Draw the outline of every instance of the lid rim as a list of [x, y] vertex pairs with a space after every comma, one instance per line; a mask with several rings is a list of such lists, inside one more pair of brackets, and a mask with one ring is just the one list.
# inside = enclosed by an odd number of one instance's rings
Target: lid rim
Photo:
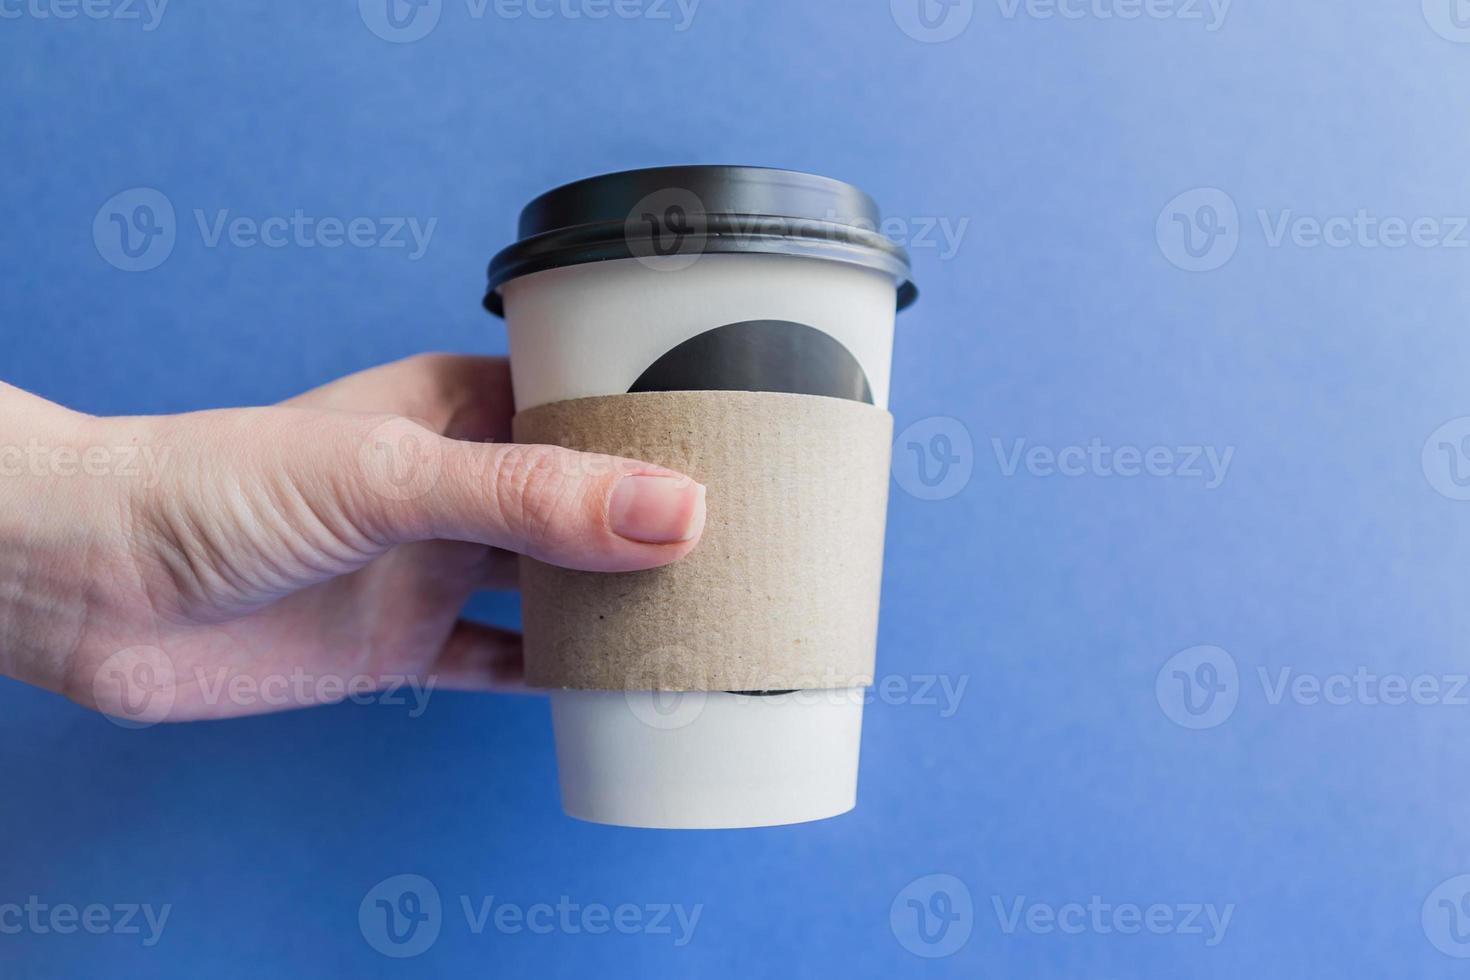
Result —
[[634, 235], [629, 229], [629, 215], [640, 207], [662, 208], [656, 196], [669, 195], [668, 209], [686, 223], [677, 227], [681, 235], [697, 236], [697, 247], [683, 253], [696, 259], [705, 254], [783, 254], [852, 264], [885, 272], [895, 279], [898, 311], [906, 308], [917, 299], [908, 251], [878, 231], [882, 217], [873, 198], [857, 187], [834, 178], [795, 171], [761, 167], [693, 165], [630, 170], [586, 178], [549, 190], [533, 199], [520, 214], [519, 239], [495, 255], [488, 267], [484, 307], [496, 316], [504, 316], [500, 287], [513, 279], [551, 269], [659, 253], [656, 229]]
[[[555, 254], [521, 259], [502, 253], [496, 257], [498, 261], [505, 257], [504, 266], [494, 275], [482, 301], [483, 308], [497, 317], [504, 317], [504, 307], [500, 289], [508, 282], [541, 272], [611, 261], [634, 259], [638, 256], [628, 247], [584, 245]], [[783, 255], [820, 261], [834, 261], [889, 274], [894, 278], [896, 290], [896, 311], [901, 312], [913, 305], [919, 296], [917, 286], [905, 276], [901, 266], [849, 257], [796, 250], [789, 247], [777, 248], [743, 247], [739, 248], [706, 248], [700, 255]]]

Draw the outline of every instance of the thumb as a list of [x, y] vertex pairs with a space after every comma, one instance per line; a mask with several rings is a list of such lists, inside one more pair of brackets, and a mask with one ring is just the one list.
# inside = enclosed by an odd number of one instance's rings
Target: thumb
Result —
[[304, 445], [302, 459], [319, 471], [302, 483], [336, 496], [322, 504], [345, 513], [363, 532], [390, 545], [430, 539], [469, 541], [521, 553], [555, 565], [590, 571], [624, 571], [650, 568], [678, 560], [695, 547], [705, 522], [705, 487], [683, 474], [638, 461], [547, 446], [473, 443], [448, 439], [410, 419], [393, 417], [348, 422], [344, 438], [356, 441], [355, 464], [346, 468], [347, 476], [322, 472], [335, 455]]

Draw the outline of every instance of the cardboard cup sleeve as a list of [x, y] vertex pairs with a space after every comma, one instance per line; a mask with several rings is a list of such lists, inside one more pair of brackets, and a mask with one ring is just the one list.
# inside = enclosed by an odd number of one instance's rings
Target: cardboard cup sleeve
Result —
[[831, 397], [744, 391], [680, 391], [623, 394], [553, 402], [521, 413], [514, 420], [514, 440], [634, 458], [678, 470], [707, 485], [708, 520], [700, 545], [682, 561], [658, 569], [628, 573], [590, 573], [565, 570], [523, 557], [521, 579], [527, 679], [534, 688], [753, 692], [868, 687], [873, 680], [892, 427], [891, 415], [869, 404]]

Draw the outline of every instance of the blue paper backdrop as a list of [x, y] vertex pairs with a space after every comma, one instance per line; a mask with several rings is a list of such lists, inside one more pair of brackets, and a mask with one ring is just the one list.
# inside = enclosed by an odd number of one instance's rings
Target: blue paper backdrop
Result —
[[[669, 0], [436, 0], [245, 4], [0, 0], [0, 378], [93, 413], [144, 413], [272, 401], [351, 370], [423, 350], [502, 351], [503, 328], [477, 307], [484, 265], [535, 192], [593, 172], [684, 161], [761, 163], [832, 174], [868, 188], [909, 238], [924, 295], [898, 333], [893, 410], [901, 430], [885, 580], [879, 672], [894, 679], [867, 714], [858, 810], [817, 825], [743, 832], [675, 833], [597, 828], [561, 816], [544, 701], [443, 694], [417, 719], [398, 706], [346, 706], [249, 720], [130, 731], [17, 683], [0, 682], [0, 976], [462, 976], [1454, 977], [1470, 952], [1470, 737], [1467, 585], [1470, 248], [1465, 96], [1470, 80], [1470, 13], [1461, 0], [1342, 3], [1329, 0], [993, 0], [917, 1]], [[259, 220], [303, 216], [435, 219], [427, 248], [264, 246], [209, 238], [220, 213]], [[442, 900], [437, 934], [414, 959], [357, 911], [403, 889], [398, 874], [422, 875]], [[127, 256], [108, 214], [135, 214], [139, 187], [157, 190], [176, 216]], [[63, 933], [6, 905], [109, 906], [106, 934]], [[466, 920], [488, 896], [536, 918], [535, 903], [578, 905], [547, 932]], [[117, 928], [129, 903], [171, 908], [160, 935]], [[692, 933], [649, 927], [659, 903], [701, 909]], [[590, 935], [585, 909], [628, 904], [642, 918]]]

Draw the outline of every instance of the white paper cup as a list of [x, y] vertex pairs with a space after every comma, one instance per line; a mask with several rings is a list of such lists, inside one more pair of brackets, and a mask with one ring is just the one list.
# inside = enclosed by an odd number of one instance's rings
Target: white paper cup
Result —
[[[562, 400], [627, 393], [656, 361], [682, 343], [721, 326], [773, 320], [813, 328], [842, 345], [862, 370], [873, 405], [887, 409], [895, 312], [913, 298], [912, 288], [888, 263], [848, 261], [846, 232], [817, 229], [832, 240], [795, 246], [774, 237], [728, 251], [715, 250], [713, 227], [693, 221], [686, 228], [698, 251], [624, 246], [624, 254], [497, 276], [494, 264], [488, 306], [506, 317], [517, 411]], [[855, 806], [864, 688], [757, 696], [727, 692], [676, 693], [568, 690], [550, 692], [564, 810], [573, 817], [606, 824], [663, 828], [737, 828], [795, 823], [835, 816]], [[623, 218], [634, 224], [645, 206], [656, 219], [669, 200], [696, 203], [667, 205], [663, 216], [678, 210], [687, 218], [704, 203], [690, 185], [713, 197], [697, 168], [672, 168], [599, 179], [630, 180], [645, 193]], [[538, 234], [537, 199], [522, 218], [523, 241]], [[786, 171], [752, 171], [756, 183]], [[840, 196], [861, 193], [832, 181]], [[549, 208], [565, 218], [566, 201]], [[616, 212], [616, 193], [603, 219]], [[755, 237], [781, 228], [768, 224]], [[789, 175], [813, 183], [826, 179]]]

